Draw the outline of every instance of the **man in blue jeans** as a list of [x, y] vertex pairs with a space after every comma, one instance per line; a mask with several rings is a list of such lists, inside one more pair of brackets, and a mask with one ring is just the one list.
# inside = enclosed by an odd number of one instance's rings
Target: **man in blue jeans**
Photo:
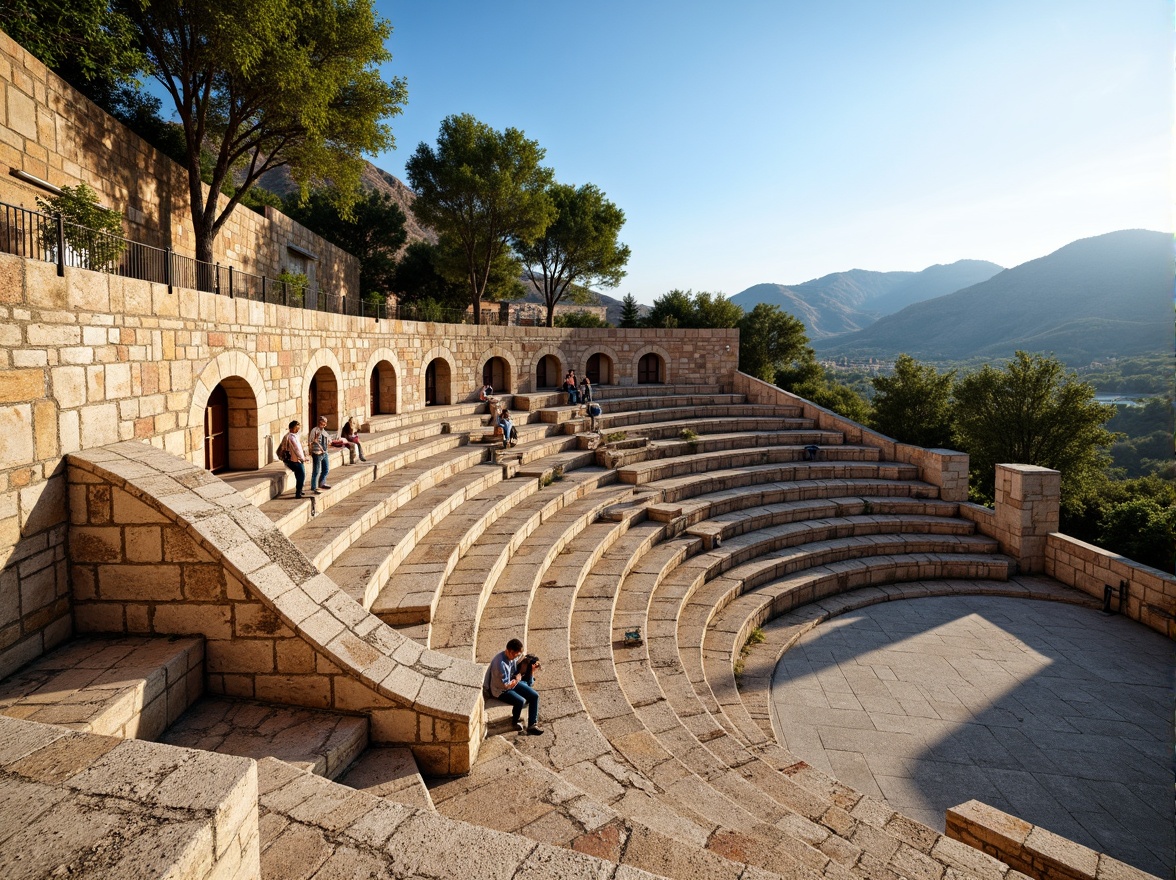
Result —
[[[538, 661], [528, 665], [530, 670], [525, 674], [519, 670], [519, 660], [523, 653], [523, 643], [517, 639], [511, 639], [504, 650], [496, 655], [490, 663], [488, 674], [491, 695], [512, 705], [513, 709], [512, 719], [517, 731], [539, 736], [545, 732], [538, 724], [538, 710], [539, 696], [534, 687], [533, 670], [540, 667]], [[523, 707], [528, 707], [528, 721], [525, 729], [520, 719]]]

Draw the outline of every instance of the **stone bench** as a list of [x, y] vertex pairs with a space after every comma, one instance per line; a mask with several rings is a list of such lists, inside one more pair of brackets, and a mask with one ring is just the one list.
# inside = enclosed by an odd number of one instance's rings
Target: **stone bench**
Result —
[[0, 714], [96, 734], [128, 738], [155, 739], [202, 695], [204, 668], [204, 639], [196, 637], [115, 637], [85, 636], [47, 654], [0, 684]]

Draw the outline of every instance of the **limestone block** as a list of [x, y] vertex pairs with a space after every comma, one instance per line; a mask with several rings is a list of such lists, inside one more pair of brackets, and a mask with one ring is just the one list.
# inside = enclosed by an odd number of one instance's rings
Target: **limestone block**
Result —
[[0, 407], [0, 470], [27, 465], [34, 461], [35, 450], [33, 436], [32, 406], [27, 404]]

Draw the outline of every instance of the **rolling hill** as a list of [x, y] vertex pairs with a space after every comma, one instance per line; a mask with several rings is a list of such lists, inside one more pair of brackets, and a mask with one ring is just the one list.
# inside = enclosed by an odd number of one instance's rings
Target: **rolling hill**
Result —
[[964, 260], [953, 264], [932, 266], [920, 272], [879, 272], [857, 269], [832, 274], [794, 285], [768, 283], [755, 285], [730, 298], [747, 312], [760, 302], [776, 305], [802, 319], [812, 340], [843, 334], [868, 327], [880, 317], [898, 310], [909, 303], [943, 295], [986, 279], [1000, 271], [1002, 267], [984, 261]]
[[987, 280], [947, 295], [910, 305], [862, 330], [831, 339], [813, 340], [820, 356], [868, 356], [891, 357], [903, 352], [919, 358], [937, 360], [963, 360], [974, 357], [1005, 357], [1020, 349], [1036, 352], [1051, 352], [1070, 364], [1088, 363], [1094, 359], [1172, 350], [1173, 239], [1168, 234], [1143, 230], [1124, 230], [1074, 242], [1051, 254], [1004, 271]]

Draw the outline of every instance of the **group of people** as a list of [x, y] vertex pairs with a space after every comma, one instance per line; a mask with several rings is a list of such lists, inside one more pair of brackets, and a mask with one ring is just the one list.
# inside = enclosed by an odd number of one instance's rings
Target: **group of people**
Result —
[[567, 394], [568, 398], [567, 402], [569, 405], [586, 404], [592, 402], [592, 385], [587, 375], [577, 384], [576, 375], [574, 369], [570, 369], [565, 376], [561, 390]]
[[299, 435], [302, 424], [296, 419], [288, 424], [288, 432], [279, 445], [277, 452], [278, 457], [295, 476], [295, 498], [304, 498], [305, 466], [308, 456], [312, 464], [310, 492], [316, 494], [331, 488], [326, 481], [330, 469], [329, 454], [331, 447], [347, 448], [350, 454], [350, 464], [367, 461], [360, 442], [358, 426], [354, 417], [344, 423], [337, 438], [333, 438], [327, 428], [327, 416], [320, 416], [307, 437], [308, 450], [304, 450]]

